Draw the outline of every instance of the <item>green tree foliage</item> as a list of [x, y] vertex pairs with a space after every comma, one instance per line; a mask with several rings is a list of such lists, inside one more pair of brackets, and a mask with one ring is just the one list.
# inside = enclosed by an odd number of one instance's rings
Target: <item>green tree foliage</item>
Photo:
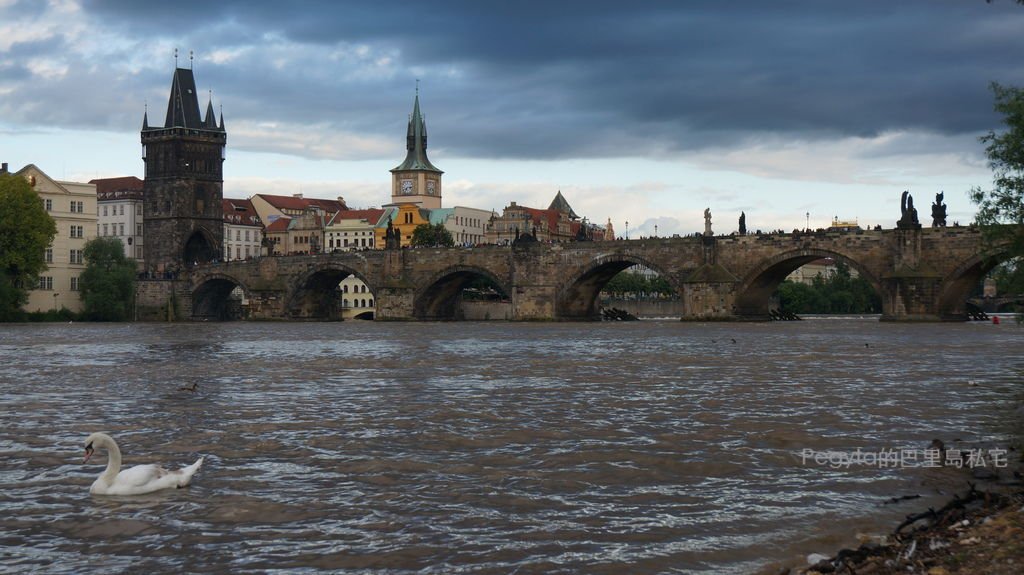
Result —
[[819, 275], [814, 278], [811, 285], [789, 281], [782, 282], [776, 291], [782, 311], [798, 314], [819, 313], [850, 314], [881, 313], [881, 300], [868, 281], [859, 277], [853, 278], [848, 265], [841, 260], [836, 262], [834, 271], [826, 277]]
[[996, 291], [997, 295], [1017, 295], [1024, 294], [1024, 257], [1019, 257], [1010, 260], [998, 266], [990, 272], [989, 276], [995, 280], [996, 284]]
[[451, 234], [441, 223], [432, 225], [426, 224], [421, 224], [414, 229], [411, 240], [412, 247], [450, 247], [454, 246], [454, 240]]
[[45, 252], [56, 234], [56, 224], [45, 210], [40, 199], [24, 178], [11, 174], [0, 174], [0, 320], [7, 321], [21, 318], [20, 308], [27, 300], [27, 292], [37, 281], [39, 273], [46, 269]]
[[671, 297], [675, 295], [674, 291], [668, 281], [659, 276], [649, 276], [629, 271], [623, 271], [612, 278], [602, 289], [603, 294], [615, 297], [631, 297], [635, 298], [654, 297]]
[[125, 257], [123, 243], [117, 237], [99, 237], [88, 241], [84, 249], [84, 255], [87, 265], [80, 278], [84, 318], [95, 321], [126, 321], [130, 319], [134, 296], [136, 269], [134, 262]]
[[970, 191], [971, 200], [979, 206], [976, 220], [990, 241], [1009, 244], [1011, 256], [1024, 256], [1024, 90], [993, 83], [991, 87], [995, 97], [995, 110], [1002, 114], [1007, 130], [1002, 133], [991, 132], [980, 139], [986, 146], [986, 152], [993, 175], [993, 190], [974, 188]]

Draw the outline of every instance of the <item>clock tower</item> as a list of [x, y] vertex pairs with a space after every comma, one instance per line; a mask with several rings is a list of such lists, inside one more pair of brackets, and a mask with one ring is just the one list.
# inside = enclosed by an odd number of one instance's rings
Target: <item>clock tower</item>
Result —
[[427, 133], [424, 120], [421, 114], [417, 88], [413, 111], [409, 121], [407, 133], [407, 155], [403, 163], [391, 170], [392, 176], [392, 204], [414, 203], [425, 209], [440, 209], [442, 192], [441, 179], [443, 172], [434, 166], [427, 157]]
[[204, 119], [201, 115], [192, 69], [175, 68], [164, 126], [150, 127], [146, 113], [141, 131], [142, 153], [145, 168], [144, 191], [144, 257], [146, 265], [151, 271], [167, 270], [220, 259], [223, 247], [222, 167], [226, 142], [226, 134], [222, 114], [218, 125], [210, 99]]

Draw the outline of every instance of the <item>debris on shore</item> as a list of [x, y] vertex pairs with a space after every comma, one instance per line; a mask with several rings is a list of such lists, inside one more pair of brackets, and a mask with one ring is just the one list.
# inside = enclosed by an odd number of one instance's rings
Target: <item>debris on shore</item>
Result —
[[1009, 494], [980, 490], [970, 482], [969, 489], [962, 497], [957, 495], [943, 507], [909, 515], [883, 543], [873, 542], [865, 543], [856, 549], [842, 549], [833, 558], [812, 554], [808, 559], [814, 563], [803, 569], [783, 572], [799, 575], [838, 574], [863, 575], [882, 575], [915, 573], [926, 575], [984, 574], [989, 575], [1017, 575], [1024, 572], [1024, 490]]
[[601, 317], [603, 321], [639, 321], [638, 317], [624, 310], [617, 308], [601, 308]]

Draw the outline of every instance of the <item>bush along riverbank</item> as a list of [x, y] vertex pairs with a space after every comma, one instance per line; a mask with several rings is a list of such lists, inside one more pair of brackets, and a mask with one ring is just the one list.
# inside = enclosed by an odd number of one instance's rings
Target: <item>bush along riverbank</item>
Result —
[[[995, 471], [985, 468], [965, 469], [965, 488], [942, 507], [925, 509], [909, 515], [884, 540], [868, 542], [855, 549], [843, 549], [831, 557], [815, 554], [808, 556], [808, 567], [782, 569], [779, 574], [799, 575], [836, 574], [863, 575], [917, 574], [932, 575], [1018, 575], [1024, 572], [1024, 486], [1020, 452], [1009, 450], [1016, 460], [1008, 467]], [[893, 498], [892, 502], [916, 497]]]

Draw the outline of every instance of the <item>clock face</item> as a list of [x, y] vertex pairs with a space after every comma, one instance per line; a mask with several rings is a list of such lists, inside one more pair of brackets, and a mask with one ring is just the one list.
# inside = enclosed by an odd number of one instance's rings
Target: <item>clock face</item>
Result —
[[427, 180], [426, 185], [428, 194], [433, 195], [435, 194], [435, 188], [436, 182], [433, 180]]
[[411, 194], [413, 189], [413, 181], [409, 179], [401, 180], [401, 192], [404, 194]]

